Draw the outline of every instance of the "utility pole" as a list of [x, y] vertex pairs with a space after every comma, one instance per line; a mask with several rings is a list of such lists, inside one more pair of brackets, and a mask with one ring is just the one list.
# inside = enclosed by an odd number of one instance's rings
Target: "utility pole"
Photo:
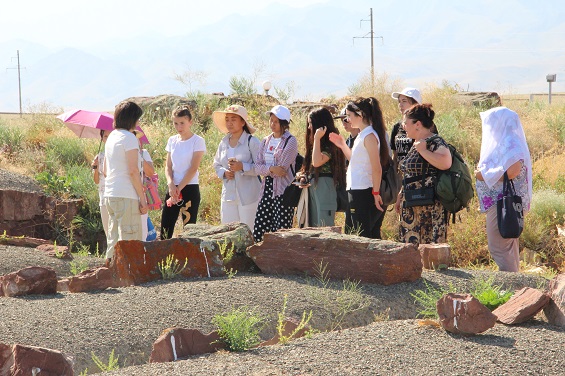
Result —
[[360, 28], [362, 22], [370, 22], [370, 32], [361, 37], [353, 37], [353, 41], [358, 38], [361, 39], [370, 38], [371, 40], [371, 86], [373, 93], [374, 91], [374, 38], [380, 38], [383, 43], [385, 41], [384, 40], [382, 36], [376, 37], [374, 37], [373, 25], [373, 15], [372, 8], [370, 8], [370, 19], [368, 20], [360, 20]]
[[19, 50], [17, 50], [17, 57], [12, 57], [12, 59], [16, 58], [17, 60], [17, 68], [6, 68], [9, 69], [17, 69], [18, 71], [18, 76], [19, 94], [19, 107], [20, 117], [24, 116], [23, 115], [22, 108], [21, 89], [21, 68], [20, 63]]

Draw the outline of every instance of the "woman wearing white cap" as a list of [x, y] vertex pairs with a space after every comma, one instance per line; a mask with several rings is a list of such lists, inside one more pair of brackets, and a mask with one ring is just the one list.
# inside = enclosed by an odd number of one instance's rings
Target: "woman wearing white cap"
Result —
[[255, 172], [264, 177], [261, 189], [261, 196], [256, 215], [253, 233], [256, 242], [262, 241], [264, 232], [273, 232], [283, 228], [292, 228], [294, 208], [283, 205], [282, 200], [282, 195], [285, 189], [295, 179], [289, 166], [294, 165], [298, 151], [298, 143], [296, 138], [289, 132], [290, 112], [287, 108], [281, 105], [276, 105], [267, 113], [270, 117], [270, 125], [272, 133], [263, 139], [255, 163]]
[[529, 210], [532, 197], [532, 164], [529, 150], [520, 120], [516, 113], [504, 107], [498, 107], [481, 113], [482, 125], [482, 140], [480, 158], [475, 172], [476, 178], [476, 189], [479, 200], [481, 212], [486, 212], [486, 228], [489, 251], [501, 271], [519, 272], [519, 238], [503, 238], [498, 227], [497, 201], [503, 194], [503, 186], [504, 174], [507, 174], [508, 179], [512, 179], [516, 193], [521, 197], [524, 215]]
[[[406, 131], [402, 128], [402, 120], [394, 124], [391, 132], [390, 143], [390, 148], [393, 153], [393, 158], [399, 166], [408, 153], [414, 141], [406, 135]], [[398, 107], [401, 115], [402, 116], [407, 109], [416, 104], [422, 104], [422, 98], [419, 89], [408, 87], [399, 92], [393, 92], [391, 97], [398, 100]]]
[[245, 107], [237, 105], [230, 105], [223, 111], [214, 111], [213, 120], [215, 124], [222, 133], [227, 133], [218, 146], [213, 163], [217, 176], [223, 180], [221, 200], [221, 223], [242, 222], [246, 224], [253, 230], [257, 208], [260, 196], [261, 183], [255, 171], [255, 162], [260, 146], [260, 140], [252, 135], [256, 130], [247, 122], [248, 115]]

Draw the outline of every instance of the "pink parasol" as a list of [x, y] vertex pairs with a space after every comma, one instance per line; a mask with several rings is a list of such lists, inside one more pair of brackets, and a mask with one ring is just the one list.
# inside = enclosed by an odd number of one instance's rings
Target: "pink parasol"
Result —
[[[113, 117], [111, 114], [104, 112], [95, 112], [83, 110], [72, 110], [57, 116], [57, 118], [64, 122], [66, 126], [74, 132], [79, 138], [91, 138], [100, 139], [100, 131], [103, 130], [113, 131]], [[149, 144], [149, 141], [145, 135], [140, 138], [141, 144]], [[142, 128], [137, 125], [136, 130], [143, 132]]]

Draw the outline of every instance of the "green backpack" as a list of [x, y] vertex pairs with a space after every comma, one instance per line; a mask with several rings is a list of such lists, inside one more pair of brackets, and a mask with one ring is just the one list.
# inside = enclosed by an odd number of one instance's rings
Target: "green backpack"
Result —
[[[454, 214], [467, 207], [474, 194], [472, 179], [469, 169], [460, 153], [456, 149], [453, 145], [447, 143], [449, 149], [452, 157], [452, 166], [447, 170], [438, 170], [437, 181], [436, 179], [435, 190], [436, 196], [447, 211]], [[430, 141], [440, 136], [434, 136], [427, 140]], [[452, 218], [455, 220], [455, 216]]]

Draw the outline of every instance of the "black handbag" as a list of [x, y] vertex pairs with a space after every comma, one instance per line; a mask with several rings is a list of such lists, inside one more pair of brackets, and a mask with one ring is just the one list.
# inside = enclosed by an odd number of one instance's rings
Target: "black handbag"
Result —
[[503, 238], [518, 238], [523, 231], [524, 223], [524, 219], [522, 202], [522, 198], [516, 194], [512, 179], [508, 179], [507, 171], [504, 173], [503, 188], [503, 197], [497, 201], [497, 219], [499, 231]]
[[431, 205], [435, 203], [435, 187], [428, 187], [426, 188], [404, 190], [404, 197], [405, 199], [404, 203], [404, 207], [424, 206]]
[[294, 184], [293, 185], [294, 182], [287, 186], [285, 189], [282, 196], [282, 204], [288, 207], [297, 207], [299, 202], [302, 191], [302, 189], [298, 186]]
[[346, 187], [338, 184], [336, 187], [337, 205], [337, 212], [346, 212], [349, 206], [348, 194], [346, 190]]
[[382, 169], [381, 183], [380, 188], [380, 195], [383, 201], [384, 206], [391, 205], [396, 203], [399, 192], [401, 188], [402, 181], [395, 161], [391, 159], [387, 167]]

